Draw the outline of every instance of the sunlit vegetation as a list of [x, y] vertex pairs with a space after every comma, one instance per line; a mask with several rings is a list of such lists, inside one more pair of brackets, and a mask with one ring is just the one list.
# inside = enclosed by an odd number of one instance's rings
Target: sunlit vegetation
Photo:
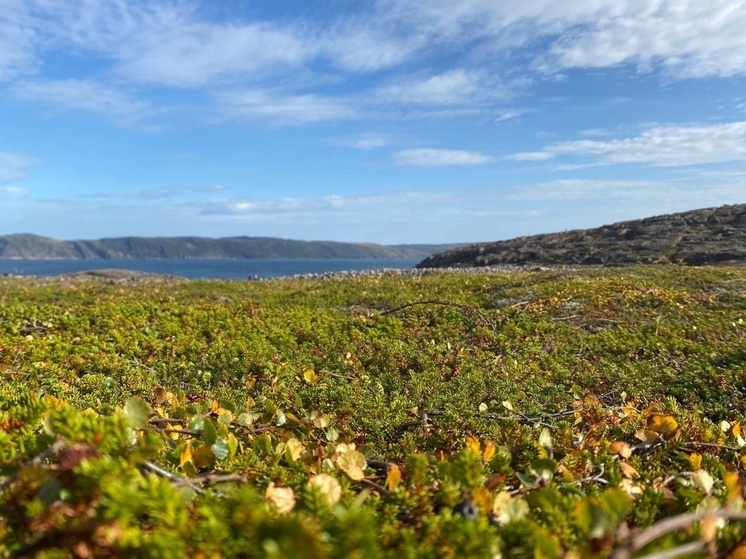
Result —
[[746, 376], [746, 270], [671, 267], [575, 271], [531, 271], [489, 275], [430, 274], [419, 277], [388, 275], [349, 279], [157, 283], [129, 286], [0, 279], [0, 557], [129, 557], [406, 558], [646, 556], [661, 550], [717, 556], [746, 557], [744, 500]]

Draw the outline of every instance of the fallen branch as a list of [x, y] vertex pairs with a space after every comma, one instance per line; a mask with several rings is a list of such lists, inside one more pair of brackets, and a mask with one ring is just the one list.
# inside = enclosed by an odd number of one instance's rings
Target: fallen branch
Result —
[[39, 466], [44, 460], [52, 456], [64, 448], [66, 444], [63, 440], [58, 440], [49, 447], [39, 454], [31, 459], [20, 465], [18, 471], [11, 475], [0, 481], [0, 490], [3, 490], [12, 484], [22, 471], [26, 468]]
[[426, 306], [430, 305], [439, 306], [444, 306], [456, 308], [468, 315], [479, 318], [484, 324], [495, 330], [495, 324], [480, 310], [470, 305], [452, 302], [453, 301], [425, 300], [408, 303], [392, 309], [379, 312], [380, 316], [390, 315], [415, 306]]
[[205, 495], [206, 491], [191, 481], [174, 474], [149, 461], [145, 461], [143, 464], [143, 468], [159, 476], [169, 480], [177, 484], [188, 486], [198, 494]]
[[[610, 559], [628, 559], [635, 553], [666, 534], [687, 528], [706, 518], [711, 517], [728, 520], [746, 521], [746, 511], [740, 511], [722, 508], [716, 510], [683, 514], [663, 519], [652, 526], [631, 538], [627, 544], [613, 551]], [[654, 554], [646, 557], [646, 559], [662, 559]]]

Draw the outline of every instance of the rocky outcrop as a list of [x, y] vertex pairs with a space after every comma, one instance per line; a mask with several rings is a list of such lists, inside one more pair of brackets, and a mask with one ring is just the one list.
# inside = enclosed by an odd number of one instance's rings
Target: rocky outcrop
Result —
[[435, 254], [418, 263], [417, 268], [464, 267], [476, 267], [506, 264], [523, 265], [624, 265], [640, 263], [676, 263], [694, 265], [746, 264], [746, 203], [665, 215], [607, 225], [599, 228], [530, 236], [503, 241], [477, 244]]

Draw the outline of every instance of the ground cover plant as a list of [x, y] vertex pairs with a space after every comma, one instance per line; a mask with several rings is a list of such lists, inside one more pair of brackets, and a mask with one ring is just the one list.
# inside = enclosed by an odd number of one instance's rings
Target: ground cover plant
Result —
[[98, 281], [0, 280], [0, 557], [203, 557], [612, 557], [746, 556], [744, 499], [746, 375], [746, 269], [668, 267], [460, 274], [445, 273], [245, 282], [177, 281], [123, 285]]

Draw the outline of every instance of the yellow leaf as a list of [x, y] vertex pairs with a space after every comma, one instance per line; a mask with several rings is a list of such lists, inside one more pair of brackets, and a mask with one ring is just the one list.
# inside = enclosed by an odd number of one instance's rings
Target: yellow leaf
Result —
[[647, 429], [663, 435], [670, 435], [678, 429], [678, 424], [675, 418], [670, 415], [655, 414], [648, 417]]
[[723, 481], [727, 491], [727, 502], [730, 503], [741, 497], [743, 486], [738, 471], [729, 471], [724, 474]]
[[522, 519], [529, 513], [529, 505], [523, 497], [513, 497], [507, 492], [503, 491], [495, 495], [492, 507], [492, 511], [498, 523], [504, 525], [510, 522]]
[[180, 465], [183, 469], [186, 463], [193, 463], [192, 450], [191, 444], [190, 442], [185, 445], [184, 449], [181, 454], [180, 461]]
[[639, 440], [645, 443], [658, 441], [660, 437], [658, 433], [654, 431], [647, 429], [640, 429], [635, 432], [635, 437]]
[[275, 507], [280, 514], [285, 514], [291, 511], [294, 507], [296, 503], [296, 497], [292, 488], [286, 487], [277, 487], [274, 482], [271, 482], [266, 489], [265, 496]]
[[491, 509], [493, 505], [493, 496], [491, 491], [484, 487], [481, 487], [472, 493], [471, 498], [472, 502], [476, 505], [478, 509], [487, 511]]
[[550, 429], [544, 427], [539, 437], [539, 444], [543, 447], [548, 449], [552, 449], [553, 445]]
[[702, 455], [698, 453], [694, 452], [689, 455], [689, 460], [692, 470], [696, 471], [701, 469], [702, 461]]
[[639, 474], [635, 468], [626, 462], [620, 460], [619, 465], [620, 469], [625, 477], [631, 479], [638, 477]]
[[339, 502], [341, 498], [341, 487], [338, 481], [333, 477], [327, 474], [318, 474], [310, 479], [308, 483], [309, 486], [318, 488], [327, 498], [329, 505], [332, 506]]
[[503, 407], [510, 411], [515, 411], [511, 402], [507, 400], [506, 400], [502, 402]]
[[632, 450], [631, 446], [627, 443], [623, 441], [615, 441], [610, 444], [610, 449], [621, 457], [625, 459], [629, 458], [632, 454]]
[[302, 455], [306, 451], [306, 447], [298, 440], [294, 438], [290, 438], [285, 444], [285, 451], [291, 462], [298, 461]]
[[482, 454], [482, 458], [485, 462], [489, 462], [494, 456], [496, 452], [496, 446], [494, 442], [490, 441], [486, 441], [484, 445], [484, 450]]
[[401, 471], [399, 467], [395, 464], [390, 467], [387, 475], [386, 482], [386, 486], [389, 491], [393, 491], [400, 484], [401, 480]]
[[734, 438], [738, 439], [740, 437], [741, 433], [741, 423], [739, 422], [735, 422], [732, 426], [732, 433], [734, 437]]
[[313, 385], [314, 384], [318, 381], [318, 377], [314, 370], [309, 368], [304, 371], [303, 376], [304, 380], [309, 384]]
[[338, 467], [352, 479], [358, 481], [364, 479], [365, 475], [363, 471], [366, 465], [366, 460], [363, 454], [357, 451], [353, 450], [337, 455], [336, 460]]
[[632, 498], [642, 494], [643, 490], [641, 486], [637, 483], [632, 481], [631, 479], [626, 478], [621, 480], [619, 487]]
[[467, 437], [465, 444], [466, 449], [471, 451], [477, 454], [481, 454], [481, 446], [480, 442], [476, 439], [472, 437]]

